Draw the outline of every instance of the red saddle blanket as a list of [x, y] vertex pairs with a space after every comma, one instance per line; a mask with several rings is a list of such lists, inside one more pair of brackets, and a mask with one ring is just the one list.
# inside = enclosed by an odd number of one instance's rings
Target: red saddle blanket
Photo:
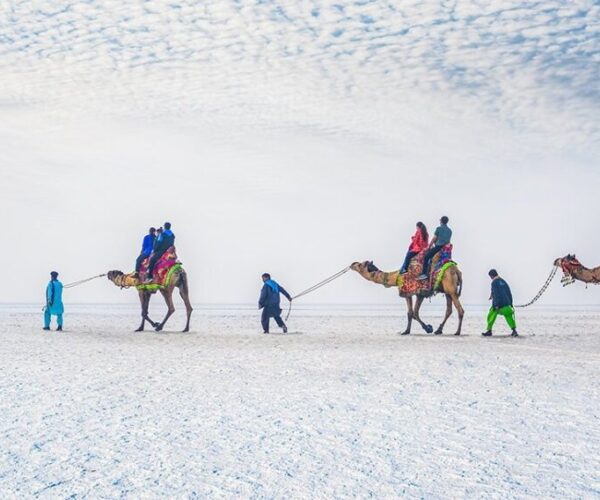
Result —
[[444, 265], [452, 261], [452, 244], [447, 244], [433, 257], [430, 268], [429, 278], [424, 280], [419, 280], [418, 277], [421, 273], [423, 268], [423, 263], [426, 250], [421, 252], [411, 260], [407, 273], [400, 275], [398, 284], [399, 288], [399, 294], [402, 296], [420, 295], [429, 296], [435, 293], [438, 277]]
[[[164, 284], [169, 271], [178, 261], [176, 251], [174, 246], [172, 246], [159, 258], [154, 268], [153, 275], [153, 279], [152, 283], [160, 285]], [[144, 282], [146, 280], [149, 262], [151, 257], [148, 257], [142, 262], [139, 273], [140, 281]]]

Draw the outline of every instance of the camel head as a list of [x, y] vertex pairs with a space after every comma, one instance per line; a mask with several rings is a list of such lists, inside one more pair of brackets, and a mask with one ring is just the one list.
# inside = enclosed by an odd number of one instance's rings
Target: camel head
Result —
[[116, 282], [117, 280], [121, 280], [124, 274], [122, 271], [118, 270], [110, 270], [106, 275], [108, 280], [112, 281], [113, 283], [117, 284]]
[[554, 266], [564, 268], [565, 266], [576, 267], [581, 266], [581, 264], [578, 260], [575, 255], [567, 254], [567, 255], [561, 258], [557, 258], [554, 262]]
[[133, 274], [125, 274], [119, 270], [112, 270], [107, 273], [107, 278], [116, 285], [122, 288], [126, 288], [138, 285], [140, 282], [138, 278]]
[[355, 262], [351, 264], [350, 268], [355, 271], [361, 273], [365, 272], [368, 273], [379, 271], [379, 268], [375, 265], [374, 265], [373, 261], [364, 261], [362, 262]]

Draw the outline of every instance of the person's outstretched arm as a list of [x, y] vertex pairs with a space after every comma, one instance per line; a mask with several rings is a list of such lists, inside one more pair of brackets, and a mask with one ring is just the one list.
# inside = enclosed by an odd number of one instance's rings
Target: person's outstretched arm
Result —
[[279, 289], [282, 294], [291, 302], [292, 300], [292, 298], [288, 292], [280, 285], [279, 284]]

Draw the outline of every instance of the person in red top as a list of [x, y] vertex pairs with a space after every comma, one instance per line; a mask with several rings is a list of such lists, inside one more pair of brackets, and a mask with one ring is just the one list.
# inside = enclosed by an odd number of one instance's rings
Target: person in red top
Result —
[[400, 270], [400, 274], [406, 273], [410, 264], [411, 259], [419, 253], [424, 250], [428, 248], [428, 243], [429, 237], [427, 229], [425, 225], [421, 222], [417, 222], [416, 227], [416, 233], [412, 236], [410, 245], [403, 264]]

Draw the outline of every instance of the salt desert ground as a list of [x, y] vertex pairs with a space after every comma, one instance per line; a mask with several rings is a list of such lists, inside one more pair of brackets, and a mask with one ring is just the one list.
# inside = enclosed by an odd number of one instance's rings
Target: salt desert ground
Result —
[[[69, 306], [64, 332], [42, 332], [40, 307], [4, 304], [0, 309], [0, 434], [0, 489], [3, 498], [157, 498], [319, 498], [370, 497], [477, 498], [596, 498], [600, 496], [600, 394], [599, 389], [600, 307], [538, 307], [518, 311], [520, 338], [501, 337], [481, 338], [485, 314], [483, 306], [468, 306], [463, 337], [452, 336], [453, 321], [443, 336], [424, 335], [398, 336], [404, 325], [403, 308], [374, 306], [299, 307], [291, 314], [289, 335], [260, 334], [258, 312], [250, 307], [196, 307], [191, 333], [132, 333], [138, 322], [137, 306]], [[434, 323], [441, 317], [441, 309], [428, 305], [424, 315]], [[183, 325], [183, 313], [179, 309], [166, 329], [171, 330]], [[499, 320], [497, 333], [509, 333]]]

